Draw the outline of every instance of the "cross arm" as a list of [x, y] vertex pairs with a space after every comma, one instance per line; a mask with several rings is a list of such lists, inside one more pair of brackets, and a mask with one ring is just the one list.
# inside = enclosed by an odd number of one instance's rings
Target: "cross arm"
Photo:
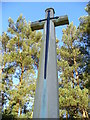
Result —
[[31, 26], [32, 32], [34, 30], [38, 30], [43, 29], [43, 28], [45, 21], [42, 21], [42, 23], [39, 19], [39, 21], [33, 22], [32, 21]]
[[[52, 20], [54, 23], [56, 28], [57, 25], [58, 26], [62, 25], [69, 24], [68, 16], [66, 15], [64, 16], [51, 17], [50, 20]], [[44, 20], [40, 20], [33, 22], [31, 22], [31, 26], [32, 32], [34, 30], [38, 30], [43, 29], [44, 24], [47, 19], [42, 19]]]
[[60, 16], [56, 19], [53, 19], [53, 21], [55, 25], [55, 27], [58, 26], [62, 25], [69, 24], [68, 16], [66, 15], [62, 16]]

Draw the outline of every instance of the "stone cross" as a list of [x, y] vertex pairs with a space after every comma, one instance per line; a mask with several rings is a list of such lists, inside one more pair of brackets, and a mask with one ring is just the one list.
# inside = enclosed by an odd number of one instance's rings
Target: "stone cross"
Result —
[[45, 19], [34, 22], [31, 23], [31, 27], [33, 31], [34, 30], [44, 29], [43, 34], [43, 38], [41, 46], [40, 59], [39, 65], [38, 76], [36, 87], [35, 99], [34, 106], [33, 118], [59, 118], [59, 102], [58, 87], [58, 83], [57, 66], [57, 61], [56, 48], [56, 44], [55, 27], [58, 26], [68, 24], [69, 24], [68, 18], [67, 15], [58, 17], [54, 17], [54, 13], [55, 13], [53, 8], [49, 8], [45, 10], [46, 14], [46, 15]]

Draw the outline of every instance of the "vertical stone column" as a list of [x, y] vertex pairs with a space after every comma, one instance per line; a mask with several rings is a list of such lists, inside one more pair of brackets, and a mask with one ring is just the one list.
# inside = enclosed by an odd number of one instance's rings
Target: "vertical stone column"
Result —
[[[54, 24], [52, 20], [50, 20], [50, 27], [49, 38], [49, 42], [48, 55], [47, 70], [47, 88], [48, 98], [47, 102], [48, 100], [47, 104], [48, 103], [47, 109], [48, 113], [47, 111], [48, 115], [47, 114], [48, 118], [58, 118], [59, 116], [59, 104], [58, 89], [58, 83], [57, 68], [57, 62], [56, 47], [56, 39], [55, 32], [55, 28]], [[48, 9], [50, 10], [50, 17], [54, 17], [54, 13], [55, 13], [53, 8]], [[48, 8], [46, 11], [47, 13]]]
[[[58, 93], [58, 87], [57, 70], [56, 49], [56, 44], [55, 29], [54, 24], [51, 19], [50, 21], [49, 36], [48, 54], [47, 61], [46, 79], [44, 79], [44, 73], [45, 57], [46, 36], [46, 32], [47, 20], [44, 25], [43, 38], [41, 46], [40, 60], [39, 67], [37, 83], [36, 89], [35, 100], [34, 109], [33, 118], [59, 118], [59, 104], [58, 100], [59, 102]], [[54, 17], [54, 10], [53, 8], [49, 8], [45, 10], [46, 14], [46, 18], [47, 18], [48, 10], [50, 10], [50, 17]]]

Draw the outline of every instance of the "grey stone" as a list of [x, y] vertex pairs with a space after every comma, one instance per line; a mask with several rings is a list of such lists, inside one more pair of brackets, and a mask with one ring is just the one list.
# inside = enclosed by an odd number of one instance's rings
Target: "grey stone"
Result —
[[[44, 28], [43, 34], [43, 38], [41, 46], [40, 59], [39, 65], [38, 76], [36, 88], [35, 98], [34, 107], [33, 118], [59, 118], [59, 104], [58, 87], [58, 80], [57, 69], [57, 65], [56, 44], [55, 27], [55, 23], [56, 25], [56, 26], [66, 24], [68, 24], [68, 17], [66, 16], [62, 17], [59, 17], [57, 21], [56, 19], [50, 19], [49, 40], [47, 63], [47, 71], [46, 75], [47, 75], [46, 79], [44, 79], [44, 70], [45, 58], [45, 54], [46, 38], [46, 29], [47, 21], [43, 21], [43, 22], [39, 24], [39, 22], [31, 23], [31, 28], [34, 30], [40, 29]], [[45, 10], [46, 14], [45, 18], [47, 18], [47, 15], [49, 9], [50, 11], [50, 18], [53, 18], [55, 13], [53, 8], [49, 8]]]

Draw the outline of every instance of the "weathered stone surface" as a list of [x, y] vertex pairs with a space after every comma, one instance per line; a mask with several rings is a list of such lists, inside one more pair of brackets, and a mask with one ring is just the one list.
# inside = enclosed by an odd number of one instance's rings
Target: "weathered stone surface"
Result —
[[[62, 21], [64, 25], [65, 24], [69, 23], [68, 22], [68, 18], [61, 20], [61, 23], [60, 22], [60, 18], [58, 18], [58, 21], [50, 19], [49, 38], [48, 52], [47, 63], [47, 69], [46, 76], [47, 76], [45, 80], [44, 77], [44, 70], [45, 60], [46, 38], [46, 31], [47, 21], [45, 21], [44, 26], [43, 37], [41, 49], [40, 58], [39, 68], [38, 75], [36, 90], [35, 99], [34, 107], [33, 118], [59, 118], [59, 104], [58, 87], [58, 80], [57, 71], [56, 48], [56, 44], [55, 27], [55, 23], [56, 25], [57, 26], [61, 24], [62, 25]], [[50, 10], [50, 18], [53, 17], [54, 17], [54, 10], [53, 8], [49, 8], [45, 10], [46, 14], [46, 19], [47, 17], [48, 10]], [[34, 24], [34, 29], [35, 27], [35, 22]], [[42, 23], [43, 25], [43, 22]], [[36, 25], [37, 27], [37, 24]]]

